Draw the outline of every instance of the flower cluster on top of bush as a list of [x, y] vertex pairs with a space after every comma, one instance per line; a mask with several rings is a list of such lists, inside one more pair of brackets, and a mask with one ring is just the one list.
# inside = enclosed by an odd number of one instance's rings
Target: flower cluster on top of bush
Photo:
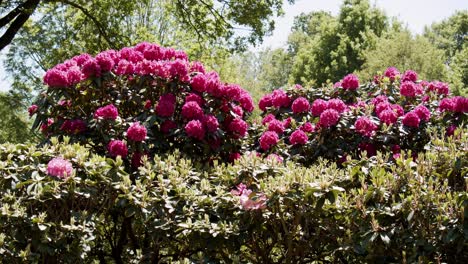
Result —
[[246, 137], [249, 125], [244, 120], [254, 108], [252, 99], [248, 92], [237, 85], [222, 83], [216, 72], [206, 72], [202, 64], [198, 62], [190, 62], [184, 52], [144, 42], [132, 47], [127, 47], [118, 51], [110, 50], [102, 52], [93, 57], [88, 54], [81, 54], [54, 67], [45, 73], [44, 82], [47, 86], [47, 90], [40, 94], [38, 101], [28, 109], [30, 115], [37, 114], [34, 128], [39, 128], [47, 137], [56, 136], [69, 136], [71, 141], [89, 145], [98, 153], [113, 157], [120, 156], [138, 167], [142, 156], [179, 149], [190, 157], [208, 160], [214, 158], [226, 159], [233, 153], [237, 153], [241, 147], [238, 139]]
[[402, 74], [394, 67], [390, 67], [380, 76], [375, 76], [372, 82], [361, 84], [356, 76], [351, 73], [331, 87], [321, 89], [305, 88], [298, 86], [284, 90], [278, 89], [264, 96], [259, 102], [259, 107], [263, 112], [263, 120], [257, 131], [257, 136], [251, 143], [253, 148], [266, 155], [276, 153], [286, 158], [291, 157], [300, 162], [309, 164], [321, 157], [332, 160], [344, 161], [347, 156], [357, 157], [365, 150], [368, 156], [374, 156], [377, 151], [393, 153], [396, 158], [401, 150], [411, 150], [414, 155], [424, 150], [424, 146], [430, 139], [427, 131], [427, 127], [437, 127], [446, 131], [447, 136], [452, 135], [455, 129], [467, 122], [468, 98], [458, 96], [450, 97], [448, 84], [437, 81], [430, 82], [419, 79], [416, 72], [408, 70]]

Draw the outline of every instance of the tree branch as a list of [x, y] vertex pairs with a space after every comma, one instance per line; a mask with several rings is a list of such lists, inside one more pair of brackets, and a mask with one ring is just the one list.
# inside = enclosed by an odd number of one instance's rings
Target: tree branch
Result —
[[47, 0], [47, 2], [53, 2], [62, 3], [73, 7], [78, 9], [87, 17], [92, 20], [92, 21], [97, 28], [99, 32], [112, 49], [116, 49], [115, 44], [111, 41], [102, 24], [84, 7], [71, 1], [67, 0]]
[[[14, 10], [1, 19], [1, 23], [5, 23], [4, 25], [8, 24], [12, 19], [13, 21], [5, 32], [0, 38], [0, 51], [4, 48], [9, 44], [10, 44], [14, 37], [35, 10], [39, 4], [40, 0], [28, 0], [23, 4], [19, 6]], [[15, 11], [17, 9], [20, 11]]]

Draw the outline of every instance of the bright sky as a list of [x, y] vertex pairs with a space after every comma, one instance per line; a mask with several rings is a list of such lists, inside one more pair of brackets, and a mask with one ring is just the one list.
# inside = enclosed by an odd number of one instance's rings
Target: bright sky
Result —
[[[414, 33], [418, 34], [423, 32], [424, 26], [440, 21], [450, 16], [457, 10], [468, 10], [468, 0], [374, 0], [370, 0], [371, 4], [375, 5], [379, 8], [384, 10], [387, 15], [392, 17], [396, 17], [405, 24]], [[323, 10], [331, 12], [333, 15], [337, 15], [343, 0], [297, 0], [294, 5], [285, 5], [285, 13], [284, 17], [278, 18], [276, 24], [276, 28], [271, 37], [266, 37], [263, 44], [255, 50], [269, 47], [275, 48], [285, 46], [290, 29], [293, 23], [294, 17], [303, 12], [307, 12]], [[2, 63], [0, 63], [0, 91], [4, 91], [9, 89], [10, 84], [7, 79]], [[0, 61], [3, 61], [3, 55], [1, 51], [0, 56]]]

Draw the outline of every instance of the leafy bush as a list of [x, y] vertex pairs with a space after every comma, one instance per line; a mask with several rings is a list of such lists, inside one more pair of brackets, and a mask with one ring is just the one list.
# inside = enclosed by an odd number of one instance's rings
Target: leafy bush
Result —
[[263, 113], [262, 124], [252, 129], [253, 133], [257, 133], [251, 143], [251, 148], [265, 154], [276, 153], [285, 158], [291, 158], [308, 166], [321, 157], [342, 162], [349, 156], [357, 159], [362, 151], [366, 151], [368, 156], [373, 156], [378, 151], [395, 154], [393, 158], [399, 155], [401, 150], [411, 151], [415, 155], [423, 151], [430, 138], [428, 128], [436, 128], [450, 136], [456, 128], [466, 125], [468, 108], [468, 98], [460, 97], [449, 97], [449, 89], [447, 84], [436, 81], [430, 82], [418, 80], [417, 73], [410, 70], [401, 75], [396, 68], [391, 67], [381, 76], [375, 76], [374, 81], [362, 85], [353, 73], [346, 76], [332, 87], [326, 87], [322, 89], [304, 88], [298, 85], [285, 90], [276, 90], [264, 96], [258, 104]]
[[205, 160], [216, 158], [226, 159], [232, 152], [238, 152], [241, 146], [239, 139], [246, 135], [248, 125], [244, 120], [254, 108], [250, 94], [237, 85], [221, 83], [216, 72], [205, 73], [202, 63], [188, 61], [187, 56], [184, 52], [148, 43], [140, 43], [134, 47], [124, 48], [119, 51], [110, 50], [102, 52], [94, 57], [87, 54], [82, 54], [60, 64], [47, 71], [44, 78], [47, 90], [40, 94], [37, 103], [30, 107], [30, 114], [36, 114], [35, 128], [40, 128], [47, 137], [56, 136], [60, 138], [67, 135], [71, 141], [90, 146], [95, 153], [114, 157], [120, 155], [126, 162], [131, 160], [135, 167], [140, 163], [141, 156], [158, 154], [177, 149], [190, 157]]
[[[157, 156], [140, 167], [138, 173], [128, 173], [121, 158], [112, 159], [90, 153], [88, 149], [76, 144], [59, 143], [53, 138], [49, 147], [36, 147], [25, 145], [0, 145], [0, 252], [4, 262], [57, 263], [95, 262], [136, 263], [178, 262], [263, 263], [310, 263], [315, 261], [331, 263], [394, 262], [434, 262], [463, 263], [468, 260], [468, 197], [467, 193], [468, 143], [467, 130], [462, 128], [446, 140], [432, 133], [433, 140], [426, 147], [427, 151], [413, 161], [412, 153], [403, 151], [394, 162], [388, 162], [388, 157], [379, 153], [374, 157], [355, 160], [348, 158], [341, 170], [337, 165], [321, 160], [308, 168], [292, 163], [246, 155], [233, 164], [217, 164], [209, 166], [183, 159], [177, 151], [164, 157]], [[253, 209], [249, 204], [259, 204]]]

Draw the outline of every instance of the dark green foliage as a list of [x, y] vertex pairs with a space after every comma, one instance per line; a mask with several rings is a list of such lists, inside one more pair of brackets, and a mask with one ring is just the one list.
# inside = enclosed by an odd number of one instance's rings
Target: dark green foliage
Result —
[[[343, 169], [338, 169], [334, 164], [323, 161], [309, 168], [299, 167], [290, 162], [283, 164], [247, 156], [233, 165], [219, 164], [214, 167], [205, 167], [180, 158], [178, 153], [148, 162], [135, 173], [127, 174], [120, 159], [114, 160], [92, 155], [84, 148], [77, 145], [58, 144], [53, 139], [52, 146], [40, 148], [24, 145], [0, 145], [0, 249], [2, 260], [11, 263], [37, 262], [56, 263], [96, 262], [135, 263], [177, 262], [256, 263], [310, 263], [316, 261], [324, 263], [431, 262], [463, 263], [468, 260], [467, 238], [468, 234], [467, 222], [468, 202], [466, 177], [468, 165], [466, 129], [462, 129], [448, 141], [435, 138], [427, 146], [427, 152], [413, 160], [410, 153], [405, 153], [394, 163], [387, 163], [387, 158], [380, 155], [369, 159], [349, 160]], [[241, 181], [252, 189], [263, 192], [268, 198], [267, 209], [259, 211], [246, 211], [241, 209], [238, 198], [229, 192]], [[75, 173], [66, 180], [59, 180], [46, 175], [46, 163], [55, 156], [61, 156], [72, 161]]]

